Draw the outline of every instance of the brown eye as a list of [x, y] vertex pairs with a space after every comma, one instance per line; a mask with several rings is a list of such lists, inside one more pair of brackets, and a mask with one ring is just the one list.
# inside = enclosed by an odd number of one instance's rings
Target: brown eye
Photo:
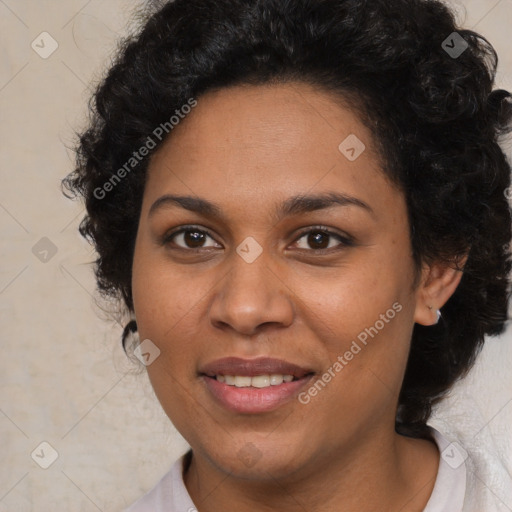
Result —
[[[342, 248], [346, 246], [352, 246], [353, 244], [352, 240], [339, 234], [338, 234], [326, 229], [315, 228], [305, 232], [298, 238], [296, 244], [299, 244], [299, 240], [305, 239], [304, 247], [298, 247], [305, 250], [320, 251], [326, 251], [333, 248]], [[333, 241], [338, 243], [331, 244]]]
[[189, 226], [174, 232], [166, 236], [163, 241], [164, 244], [172, 243], [182, 249], [199, 249], [207, 247], [205, 243], [208, 238], [213, 239], [206, 231]]
[[312, 248], [317, 249], [323, 249], [328, 248], [330, 235], [323, 232], [312, 232], [307, 235], [307, 242]]
[[204, 243], [207, 236], [204, 232], [188, 230], [182, 233], [183, 236], [183, 240], [187, 246], [192, 248], [201, 247]]

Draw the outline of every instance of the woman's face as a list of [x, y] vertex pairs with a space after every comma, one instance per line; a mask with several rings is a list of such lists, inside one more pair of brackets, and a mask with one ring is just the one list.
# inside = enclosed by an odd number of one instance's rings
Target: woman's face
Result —
[[[153, 157], [149, 168], [136, 242], [132, 280], [135, 312], [141, 340], [149, 339], [161, 352], [146, 368], [157, 396], [172, 422], [198, 454], [224, 471], [251, 478], [265, 475], [284, 476], [304, 467], [327, 464], [334, 453], [345, 454], [366, 439], [385, 439], [394, 434], [395, 409], [407, 359], [417, 303], [406, 206], [403, 194], [385, 178], [369, 132], [354, 113], [340, 106], [331, 96], [300, 83], [275, 86], [239, 86], [205, 94]], [[280, 366], [260, 358], [274, 358], [297, 367]], [[173, 200], [170, 195], [191, 197], [186, 200]], [[220, 359], [240, 358], [239, 364]]]

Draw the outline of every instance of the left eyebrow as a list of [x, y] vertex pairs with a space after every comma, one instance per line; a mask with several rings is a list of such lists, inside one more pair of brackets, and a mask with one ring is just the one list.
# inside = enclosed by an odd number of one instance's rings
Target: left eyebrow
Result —
[[337, 192], [331, 192], [315, 195], [302, 195], [294, 196], [284, 201], [274, 213], [276, 219], [280, 220], [284, 217], [294, 215], [330, 208], [336, 206], [355, 206], [361, 208], [374, 215], [373, 209], [365, 202], [355, 197]]
[[[298, 195], [288, 198], [277, 207], [273, 213], [274, 218], [278, 221], [287, 216], [297, 215], [338, 206], [345, 206], [343, 207], [355, 206], [363, 209], [374, 216], [374, 210], [365, 202], [358, 198], [337, 192], [330, 192], [316, 195]], [[217, 204], [202, 198], [191, 196], [181, 196], [166, 194], [157, 199], [150, 208], [148, 213], [148, 217], [152, 217], [159, 209], [177, 206], [199, 214], [205, 217], [213, 217], [224, 221], [225, 219], [221, 207]]]

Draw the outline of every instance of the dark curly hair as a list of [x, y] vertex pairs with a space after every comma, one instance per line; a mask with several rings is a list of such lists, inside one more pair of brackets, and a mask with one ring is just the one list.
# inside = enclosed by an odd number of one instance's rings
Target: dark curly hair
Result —
[[131, 267], [148, 161], [165, 138], [107, 191], [105, 186], [162, 123], [193, 98], [209, 90], [242, 84], [305, 83], [335, 94], [354, 109], [373, 134], [387, 176], [403, 191], [407, 202], [414, 261], [418, 270], [424, 262], [443, 261], [455, 266], [468, 254], [461, 283], [443, 308], [441, 323], [428, 327], [415, 324], [408, 363], [399, 399], [396, 423], [397, 433], [425, 438], [432, 406], [444, 397], [449, 388], [470, 369], [487, 335], [497, 335], [504, 331], [510, 293], [510, 270], [511, 210], [505, 195], [510, 183], [510, 166], [499, 144], [499, 138], [510, 130], [511, 95], [505, 90], [493, 90], [498, 55], [486, 39], [473, 31], [457, 28], [453, 13], [438, 0], [178, 0], [161, 4], [146, 16], [139, 32], [123, 40], [117, 58], [93, 96], [90, 107], [92, 114], [88, 128], [78, 137], [76, 169], [63, 180], [65, 195], [85, 198], [87, 213], [80, 226], [80, 233], [95, 245], [98, 254], [95, 270], [99, 291], [105, 296], [119, 298], [132, 313]]

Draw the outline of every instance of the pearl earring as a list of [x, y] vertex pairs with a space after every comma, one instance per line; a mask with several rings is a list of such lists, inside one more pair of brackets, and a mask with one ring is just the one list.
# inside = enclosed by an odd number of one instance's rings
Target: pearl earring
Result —
[[[440, 318], [441, 318], [441, 313], [439, 309], [436, 310], [437, 317], [436, 324], [438, 323]], [[430, 305], [427, 307], [431, 310], [434, 308]]]

